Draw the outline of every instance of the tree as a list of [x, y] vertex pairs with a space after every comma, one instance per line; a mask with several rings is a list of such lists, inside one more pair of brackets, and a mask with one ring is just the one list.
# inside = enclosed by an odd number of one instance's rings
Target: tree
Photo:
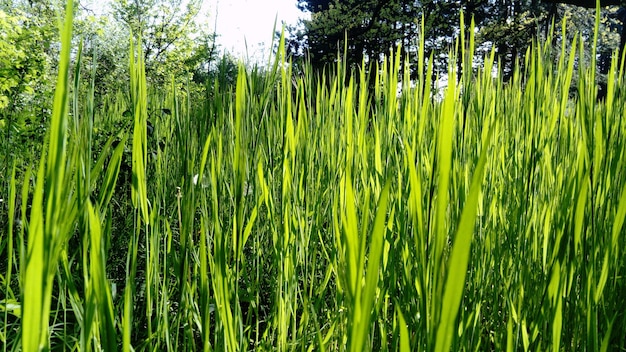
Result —
[[[539, 35], [545, 38], [553, 20], [557, 23], [563, 18], [567, 18], [572, 33], [578, 30], [589, 32], [593, 30], [593, 16], [574, 10], [576, 5], [588, 8], [595, 7], [595, 0], [463, 0], [453, 1], [437, 0], [415, 1], [380, 0], [357, 1], [353, 0], [299, 0], [299, 8], [312, 14], [310, 20], [303, 20], [299, 31], [292, 30], [292, 36], [288, 42], [290, 52], [296, 56], [307, 56], [314, 67], [319, 68], [336, 60], [338, 53], [342, 54], [346, 46], [346, 62], [359, 65], [364, 58], [366, 62], [376, 62], [394, 46], [402, 43], [406, 55], [414, 51], [419, 34], [424, 36], [426, 55], [437, 52], [434, 58], [436, 71], [446, 71], [447, 51], [453, 45], [455, 37], [458, 33], [459, 15], [462, 10], [465, 14], [468, 26], [472, 17], [479, 32], [477, 38], [483, 53], [494, 47], [506, 79], [511, 74], [516, 62], [524, 62], [519, 60], [533, 40]], [[607, 16], [601, 27], [601, 38], [598, 52], [608, 58], [615, 47], [612, 33], [618, 28], [622, 33], [621, 48], [626, 41], [626, 33], [616, 15]], [[626, 2], [625, 0], [602, 0], [600, 5], [605, 6]], [[418, 33], [417, 21], [424, 18], [424, 33]]]
[[83, 44], [81, 63], [82, 79], [82, 89], [87, 89], [92, 83], [92, 74], [96, 75], [93, 81], [94, 87], [94, 94], [96, 101], [110, 93], [115, 93], [126, 88], [125, 82], [129, 82], [128, 63], [129, 41], [127, 32], [108, 16], [104, 15], [95, 15], [86, 10], [76, 16], [74, 20], [74, 30], [76, 41], [74, 47], [77, 48], [80, 40]]
[[489, 2], [489, 12], [482, 24], [477, 40], [482, 44], [485, 51], [495, 48], [505, 79], [510, 77], [516, 63], [539, 33], [545, 33], [550, 24], [550, 5], [542, 3], [537, 0], [526, 1], [522, 0], [508, 1], [497, 0]]
[[[299, 7], [303, 10], [311, 13], [311, 19], [302, 21], [302, 30], [294, 35], [289, 42], [290, 51], [296, 55], [307, 54], [314, 67], [320, 67], [337, 59], [337, 53], [343, 53], [345, 43], [343, 39], [347, 38], [346, 61], [350, 64], [360, 64], [363, 59], [367, 62], [376, 62], [398, 44], [402, 44], [405, 55], [415, 51], [418, 37], [423, 35], [427, 58], [433, 51], [440, 54], [433, 56], [436, 71], [446, 71], [447, 52], [452, 46], [458, 31], [460, 13], [463, 11], [468, 19], [473, 17], [476, 27], [482, 27], [501, 22], [508, 18], [514, 18], [523, 11], [521, 1], [467, 0], [455, 1], [433, 0], [419, 1], [373, 0], [365, 1], [345, 0], [341, 1], [299, 0]], [[508, 50], [506, 38], [492, 36], [489, 40], [500, 46], [501, 52], [515, 56], [516, 50]], [[420, 29], [418, 25], [420, 18], [424, 18], [424, 33], [419, 33]]]
[[[596, 0], [543, 0], [544, 2], [551, 3], [560, 3], [573, 5], [588, 8], [596, 8]], [[599, 2], [601, 7], [612, 6], [618, 6], [616, 5], [626, 6], [626, 1], [620, 0], [600, 0]]]
[[[299, 39], [303, 39], [313, 66], [320, 67], [325, 63], [334, 62], [337, 58], [337, 53], [343, 53], [346, 48], [346, 61], [350, 64], [360, 64], [363, 59], [367, 61], [377, 61], [380, 55], [386, 53], [397, 41], [401, 40], [405, 31], [398, 29], [404, 25], [413, 25], [409, 23], [401, 23], [403, 13], [411, 12], [411, 8], [400, 6], [399, 2], [387, 0], [347, 1], [301, 1], [297, 5], [302, 9], [311, 12], [311, 20], [303, 20], [304, 30], [300, 35]], [[348, 38], [347, 45], [344, 39]]]
[[[621, 6], [622, 9], [620, 14], [614, 17], [623, 24], [621, 26], [620, 43], [620, 57], [624, 52], [626, 45], [626, 0], [599, 0], [599, 4], [601, 7], [614, 6]], [[585, 8], [596, 8], [597, 2], [593, 0], [542, 0], [549, 3], [557, 4], [557, 3], [574, 5]]]
[[24, 16], [8, 14], [0, 9], [0, 33], [4, 33], [0, 38], [0, 110], [7, 108], [10, 103], [14, 101], [16, 95], [24, 91], [32, 90], [28, 84], [38, 72], [36, 65], [31, 65], [29, 59], [27, 49], [31, 44], [20, 23], [25, 20]]
[[[595, 12], [588, 10], [596, 6], [596, 0], [562, 0], [502, 1], [490, 1], [492, 5], [491, 15], [480, 30], [479, 41], [488, 44], [485, 48], [495, 47], [504, 72], [505, 77], [509, 76], [515, 63], [523, 54], [528, 46], [539, 36], [545, 40], [550, 26], [565, 20], [569, 36], [581, 33], [585, 37], [591, 39], [593, 34]], [[619, 4], [620, 0], [602, 0], [599, 4], [603, 6], [598, 47], [600, 58], [599, 62], [601, 72], [607, 70], [611, 54], [618, 46], [615, 33], [619, 30], [623, 32], [623, 26], [615, 13], [616, 7], [611, 5]], [[556, 41], [561, 40], [558, 30], [551, 39]]]
[[146, 65], [146, 73], [151, 82], [158, 84], [168, 83], [171, 75], [189, 74], [190, 70], [185, 64], [195, 55], [195, 50], [202, 50], [207, 46], [196, 42], [195, 38], [209, 39], [213, 40], [208, 31], [195, 24], [194, 19], [200, 10], [201, 0], [184, 1], [180, 0], [114, 0], [112, 5], [115, 19], [122, 23], [137, 37], [141, 37]]
[[[451, 44], [455, 29], [458, 25], [459, 13], [465, 2], [432, 0], [423, 1], [375, 0], [360, 1], [352, 0], [339, 1], [299, 0], [298, 5], [300, 9], [311, 13], [311, 19], [302, 21], [302, 30], [292, 35], [288, 43], [290, 52], [297, 56], [306, 55], [314, 67], [319, 68], [338, 59], [338, 53], [343, 54], [345, 48], [345, 61], [352, 65], [359, 65], [363, 61], [370, 63], [378, 62], [398, 44], [402, 44], [405, 55], [415, 50], [419, 32], [418, 20], [423, 14], [425, 21], [426, 52], [429, 53], [434, 50], [445, 52], [446, 48]], [[443, 67], [444, 60], [437, 56], [437, 66]], [[464, 1], [471, 5], [472, 1]]]
[[54, 72], [58, 48], [57, 35], [58, 31], [56, 13], [56, 9], [50, 1], [36, 0], [25, 2], [8, 0], [0, 3], [0, 134], [0, 148], [2, 152], [0, 164], [0, 175], [3, 167], [10, 167], [13, 154], [26, 152], [31, 147], [36, 148], [43, 139], [45, 123], [50, 111]]
[[11, 112], [25, 107], [40, 106], [36, 95], [51, 91], [52, 75], [50, 68], [55, 67], [56, 53], [58, 49], [56, 38], [58, 32], [55, 13], [55, 9], [50, 2], [33, 0], [27, 3], [20, 2], [3, 2], [0, 7], [0, 109], [10, 107]]

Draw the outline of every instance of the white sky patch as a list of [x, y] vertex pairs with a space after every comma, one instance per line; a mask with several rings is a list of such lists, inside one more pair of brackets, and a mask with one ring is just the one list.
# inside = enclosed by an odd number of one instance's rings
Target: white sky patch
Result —
[[212, 31], [215, 24], [215, 18], [217, 14], [217, 23], [216, 28], [218, 36], [217, 41], [221, 48], [238, 57], [250, 59], [261, 63], [265, 61], [270, 52], [274, 25], [276, 20], [276, 30], [280, 30], [283, 22], [287, 25], [297, 25], [299, 18], [306, 16], [296, 6], [298, 0], [271, 0], [267, 1], [253, 0], [205, 0], [202, 13], [208, 13], [208, 24]]

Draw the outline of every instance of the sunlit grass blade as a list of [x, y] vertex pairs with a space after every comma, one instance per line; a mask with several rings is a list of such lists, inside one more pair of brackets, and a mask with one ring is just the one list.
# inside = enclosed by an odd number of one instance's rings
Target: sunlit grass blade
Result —
[[[436, 173], [437, 187], [433, 226], [429, 231], [428, 247], [432, 249], [429, 255], [429, 293], [433, 298], [429, 310], [429, 316], [433, 323], [441, 320], [441, 310], [444, 306], [441, 300], [443, 296], [444, 284], [442, 279], [444, 271], [443, 258], [447, 236], [448, 225], [445, 220], [450, 204], [450, 181], [452, 170], [452, 159], [453, 135], [456, 117], [457, 94], [456, 77], [454, 70], [450, 67], [448, 82], [439, 117], [437, 128], [436, 151]], [[429, 341], [433, 344], [437, 341], [442, 341], [436, 337], [434, 327], [429, 333]]]
[[446, 277], [445, 289], [442, 302], [441, 318], [438, 324], [435, 351], [449, 351], [452, 345], [455, 324], [464, 290], [471, 246], [476, 220], [477, 207], [482, 186], [483, 176], [493, 129], [492, 126], [483, 143], [482, 151], [472, 178], [469, 194], [464, 205], [448, 263], [448, 271]]
[[28, 234], [26, 258], [21, 270], [24, 274], [24, 283], [22, 293], [23, 304], [21, 330], [22, 349], [26, 351], [36, 351], [48, 348], [48, 327], [53, 281], [59, 255], [66, 235], [62, 230], [61, 222], [68, 220], [62, 218], [65, 200], [62, 196], [66, 184], [66, 140], [68, 93], [68, 78], [73, 19], [73, 2], [68, 0], [65, 9], [64, 25], [61, 31], [61, 48], [51, 121], [47, 159], [45, 153], [41, 158], [33, 201]]
[[620, 233], [623, 227], [624, 222], [626, 218], [626, 183], [623, 187], [619, 201], [614, 221], [612, 227], [611, 243], [613, 252], [615, 257], [619, 257], [620, 249], [619, 245], [620, 241]]
[[42, 161], [37, 174], [37, 181], [34, 192], [29, 226], [26, 256], [22, 270], [24, 274], [24, 280], [22, 292], [22, 349], [32, 351], [38, 351], [44, 348], [48, 338], [46, 332], [48, 328], [49, 300], [46, 295], [50, 285], [47, 271], [44, 223], [43, 202], [44, 165]]
[[99, 328], [99, 342], [103, 349], [107, 351], [117, 351], [117, 336], [115, 328], [115, 320], [113, 308], [112, 296], [106, 273], [106, 259], [103, 236], [100, 223], [101, 219], [89, 201], [87, 207], [89, 217], [90, 251], [90, 283], [97, 308], [97, 325]]
[[135, 47], [131, 37], [130, 53], [131, 94], [134, 112], [134, 120], [132, 150], [132, 170], [133, 174], [132, 183], [132, 198], [134, 206], [141, 211], [142, 220], [149, 224], [149, 216], [146, 180], [147, 144], [147, 104], [146, 81], [143, 53], [141, 49], [141, 39], [138, 40], [138, 53], [135, 53]]
[[411, 350], [409, 338], [409, 333], [406, 322], [402, 313], [398, 305], [396, 311], [398, 321], [400, 342], [399, 346], [399, 351], [404, 352], [410, 352]]
[[104, 181], [100, 190], [98, 201], [98, 207], [104, 211], [106, 211], [108, 205], [113, 195], [118, 178], [124, 150], [126, 143], [125, 137], [118, 145], [113, 152], [110, 158], [108, 166], [104, 177]]

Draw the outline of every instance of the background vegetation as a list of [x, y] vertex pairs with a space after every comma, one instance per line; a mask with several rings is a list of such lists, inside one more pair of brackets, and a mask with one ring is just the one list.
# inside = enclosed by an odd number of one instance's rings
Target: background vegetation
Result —
[[[1, 8], [0, 27], [4, 29], [2, 59], [2, 153], [0, 203], [0, 339], [4, 350], [230, 350], [626, 350], [625, 282], [626, 148], [624, 61], [614, 50], [603, 77], [599, 72], [601, 14], [598, 9], [591, 33], [568, 34], [568, 20], [563, 20], [557, 34], [550, 28], [509, 65], [498, 59], [498, 45], [485, 49], [480, 25], [461, 16], [439, 63], [426, 35], [417, 38], [408, 52], [398, 45], [375, 61], [362, 54], [357, 66], [349, 61], [351, 47], [343, 43], [341, 57], [318, 71], [310, 58], [294, 65], [282, 35], [275, 54], [265, 67], [236, 66], [228, 56], [216, 58], [212, 35], [181, 37], [156, 57], [165, 34], [147, 28], [172, 13], [120, 3], [115, 10], [134, 35], [116, 37], [109, 21], [79, 13], [73, 20], [73, 2], [67, 1], [63, 27], [57, 32], [54, 15], [63, 7], [32, 3]], [[197, 4], [191, 6], [172, 22], [185, 27]], [[127, 14], [139, 12], [146, 23], [133, 22]], [[428, 20], [414, 29], [427, 34]], [[34, 10], [51, 15], [29, 17]]]
[[[491, 0], [469, 1], [442, 1], [438, 0], [410, 1], [298, 0], [299, 7], [311, 14], [310, 19], [305, 19], [298, 28], [293, 28], [289, 43], [289, 50], [298, 57], [305, 57], [316, 68], [321, 68], [326, 63], [336, 61], [347, 39], [346, 61], [352, 65], [359, 65], [364, 58], [368, 62], [380, 62], [391, 47], [401, 42], [405, 57], [415, 64], [418, 38], [423, 35], [427, 57], [434, 51], [435, 72], [442, 73], [447, 71], [447, 50], [454, 42], [455, 37], [459, 32], [458, 19], [461, 12], [474, 19], [477, 33], [479, 58], [494, 48], [506, 79], [510, 79], [514, 66], [535, 38], [546, 39], [551, 24], [565, 20], [569, 35], [579, 32], [589, 40], [593, 33], [595, 0], [521, 0], [507, 1]], [[617, 0], [601, 0], [602, 14], [598, 47], [598, 53], [604, 58], [599, 63], [604, 74], [608, 69], [611, 54], [614, 49], [624, 46], [626, 35], [622, 25], [625, 19], [624, 3]], [[424, 30], [420, 31], [416, 19], [423, 18]], [[560, 33], [556, 33], [551, 39], [558, 40]]]

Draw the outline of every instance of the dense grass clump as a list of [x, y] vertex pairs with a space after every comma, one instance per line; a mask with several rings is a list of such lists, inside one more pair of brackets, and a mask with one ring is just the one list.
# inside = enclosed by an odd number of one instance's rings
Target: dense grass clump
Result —
[[[460, 32], [443, 90], [434, 90], [432, 59], [424, 56], [424, 43], [419, 43], [415, 80], [410, 80], [410, 64], [401, 65], [400, 49], [380, 65], [351, 69], [338, 62], [325, 73], [313, 73], [308, 66], [296, 75], [281, 49], [265, 72], [240, 66], [235, 87], [216, 82], [205, 99], [184, 94], [174, 83], [166, 93], [146, 87], [143, 58], [131, 49], [129, 91], [105, 97], [99, 109], [94, 105], [93, 90], [83, 93], [69, 82], [71, 10], [66, 21], [53, 116], [39, 166], [26, 159], [15, 163], [3, 201], [8, 205], [0, 240], [1, 256], [8, 259], [0, 274], [0, 340], [5, 351], [21, 350], [299, 350], [303, 351], [422, 350], [626, 350], [625, 218], [626, 214], [626, 90], [623, 64], [614, 56], [605, 97], [598, 101], [593, 62], [583, 62], [584, 50], [595, 50], [595, 46], [577, 39], [556, 51], [547, 44], [533, 45], [508, 82], [503, 82], [492, 53], [474, 70], [474, 30]], [[72, 74], [76, 83], [81, 74], [78, 63]]]

